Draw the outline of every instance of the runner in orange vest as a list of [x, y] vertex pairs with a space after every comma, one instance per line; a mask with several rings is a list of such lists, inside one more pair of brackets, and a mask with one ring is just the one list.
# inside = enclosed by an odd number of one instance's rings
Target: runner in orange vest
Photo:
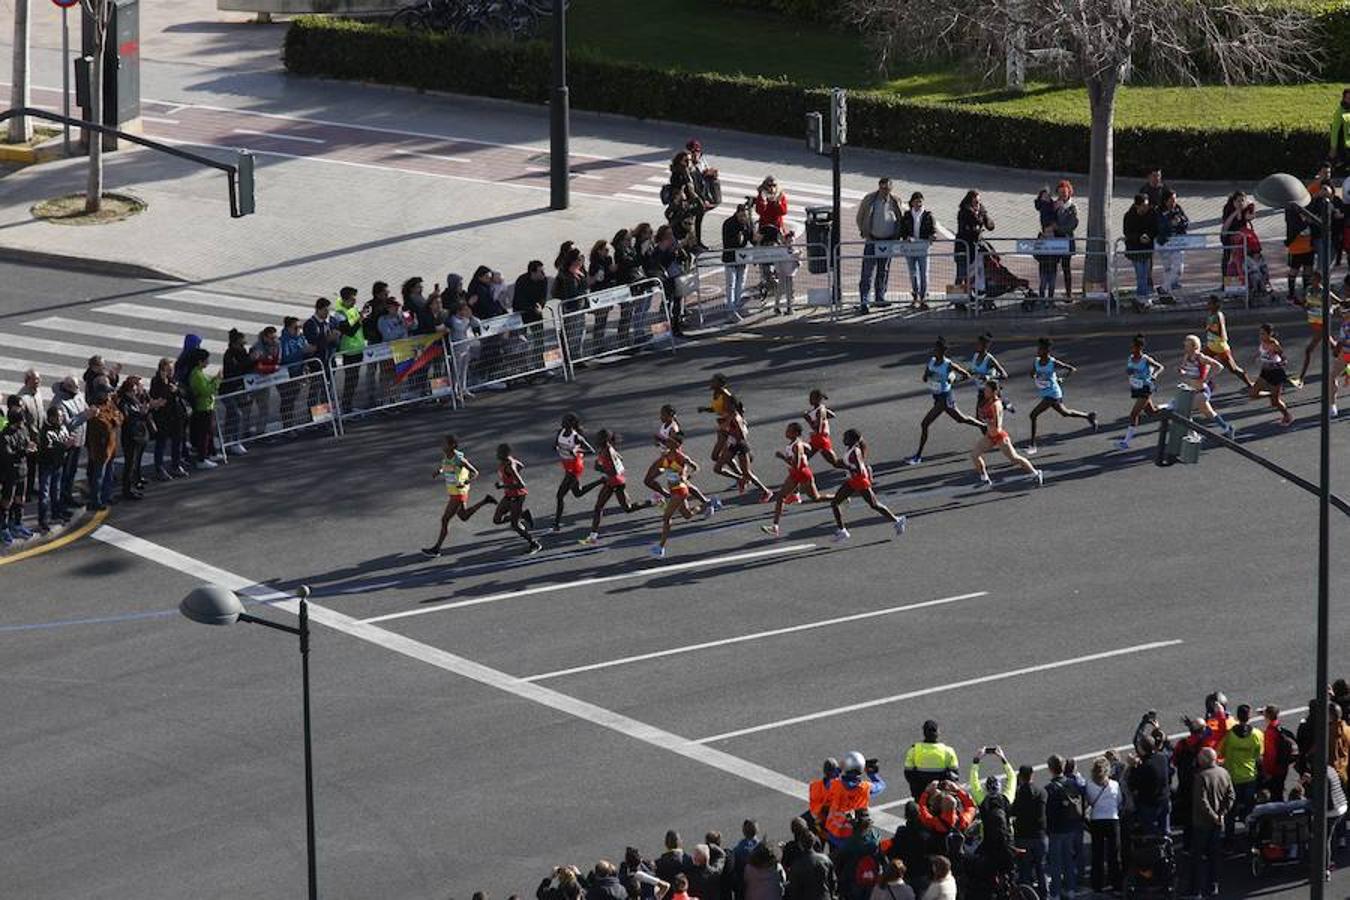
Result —
[[842, 775], [829, 786], [824, 810], [826, 838], [833, 847], [839, 847], [851, 836], [853, 830], [849, 815], [856, 810], [868, 808], [870, 797], [885, 790], [886, 782], [880, 777], [876, 759], [866, 760], [858, 751], [851, 751], [842, 758]]

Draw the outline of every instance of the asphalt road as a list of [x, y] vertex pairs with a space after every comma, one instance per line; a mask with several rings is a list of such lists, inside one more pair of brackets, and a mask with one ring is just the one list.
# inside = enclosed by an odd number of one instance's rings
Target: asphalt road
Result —
[[[1003, 744], [1015, 764], [1127, 743], [1142, 710], [1156, 708], [1171, 723], [1219, 687], [1235, 702], [1303, 706], [1310, 695], [1316, 547], [1315, 500], [1230, 453], [1207, 451], [1200, 466], [1152, 467], [1150, 427], [1128, 453], [1114, 449], [1127, 399], [1121, 337], [1061, 341], [1055, 352], [1083, 368], [1067, 387], [1069, 403], [1102, 412], [1101, 432], [1043, 418], [1045, 487], [1037, 489], [995, 463], [995, 489], [976, 493], [965, 456], [974, 432], [946, 421], [936, 423], [924, 465], [904, 467], [928, 403], [918, 379], [924, 348], [869, 341], [726, 339], [586, 371], [578, 381], [484, 397], [464, 412], [421, 409], [352, 426], [343, 439], [299, 439], [263, 446], [218, 472], [153, 489], [138, 508], [118, 507], [99, 536], [0, 571], [0, 715], [7, 724], [9, 771], [1, 786], [0, 854], [13, 897], [292, 897], [304, 880], [304, 851], [297, 652], [285, 636], [255, 628], [193, 627], [172, 610], [196, 582], [232, 578], [282, 592], [313, 584], [318, 624], [312, 653], [320, 873], [324, 897], [415, 898], [529, 892], [551, 865], [617, 857], [629, 843], [655, 854], [665, 828], [732, 833], [751, 814], [778, 838], [804, 803], [787, 794], [827, 756], [855, 748], [880, 758], [894, 785], [879, 803], [904, 797], [900, 758], [924, 719], [935, 716], [963, 758], [989, 741]], [[422, 559], [444, 496], [431, 475], [447, 430], [486, 471], [496, 444], [507, 439], [527, 463], [533, 512], [546, 522], [558, 473], [550, 458], [553, 425], [565, 410], [625, 434], [629, 470], [645, 469], [657, 407], [671, 401], [681, 411], [696, 459], [711, 450], [711, 421], [695, 412], [711, 372], [726, 372], [747, 405], [764, 474], [782, 475], [770, 452], [814, 385], [827, 389], [843, 427], [863, 430], [888, 504], [911, 519], [901, 539], [857, 504], [849, 512], [853, 541], [835, 546], [826, 509], [792, 507], [779, 542], [758, 531], [768, 512], [706, 473], [695, 479], [729, 501], [715, 520], [678, 526], [665, 562], [645, 556], [657, 524], [652, 512], [606, 518], [601, 548], [580, 549], [591, 500], [569, 502], [566, 530], [533, 559], [485, 514], [453, 532], [445, 559]], [[1227, 381], [1219, 398], [1251, 445], [1310, 478], [1317, 474], [1313, 387], [1294, 395], [1299, 425], [1283, 432], [1262, 408], [1238, 402]], [[1023, 439], [1032, 386], [1018, 378], [1009, 429]], [[1348, 576], [1344, 522], [1334, 520], [1333, 587]], [[1344, 672], [1345, 617], [1333, 618], [1333, 673]], [[1028, 343], [995, 348], [1014, 373], [1027, 369]], [[761, 632], [868, 615], [769, 636]], [[126, 286], [91, 279], [89, 293]], [[1153, 349], [1174, 360], [1171, 335]], [[1344, 466], [1334, 487], [1350, 494]], [[1348, 446], [1338, 423], [1333, 449]]]

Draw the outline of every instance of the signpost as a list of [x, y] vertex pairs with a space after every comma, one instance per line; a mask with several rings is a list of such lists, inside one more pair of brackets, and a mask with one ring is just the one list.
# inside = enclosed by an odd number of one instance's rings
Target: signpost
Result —
[[[61, 10], [62, 22], [62, 61], [63, 83], [63, 98], [62, 115], [69, 121], [70, 115], [70, 76], [71, 62], [69, 54], [69, 40], [68, 17], [69, 9], [78, 4], [81, 0], [51, 0]], [[63, 151], [66, 156], [71, 156], [71, 147], [70, 124], [67, 120], [63, 125]]]

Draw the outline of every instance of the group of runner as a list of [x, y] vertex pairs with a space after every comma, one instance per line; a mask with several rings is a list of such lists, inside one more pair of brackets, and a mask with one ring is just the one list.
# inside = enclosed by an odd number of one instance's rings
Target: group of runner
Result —
[[[779, 537], [784, 506], [804, 500], [830, 503], [838, 542], [850, 538], [843, 511], [855, 495], [903, 535], [907, 521], [877, 499], [866, 441], [855, 427], [843, 431], [841, 452], [836, 452], [831, 423], [835, 416], [822, 389], [810, 390], [806, 411], [784, 429], [784, 445], [772, 453], [787, 469], [778, 488], [772, 490], [753, 469], [754, 458], [744, 404], [720, 373], [710, 382], [711, 400], [698, 411], [716, 417], [716, 440], [711, 454], [712, 472], [731, 480], [740, 495], [752, 488], [759, 492], [759, 502], [773, 505], [771, 519], [760, 528]], [[1029, 370], [1038, 398], [1029, 413], [1029, 443], [1019, 452], [1003, 422], [1016, 410], [1003, 389], [1010, 372], [992, 353], [993, 335], [986, 333], [977, 337], [975, 351], [965, 366], [955, 361], [944, 338], [938, 338], [921, 374], [934, 402], [921, 421], [919, 448], [905, 463], [921, 464], [931, 425], [944, 415], [979, 432], [969, 455], [980, 486], [992, 484], [984, 456], [997, 451], [1026, 477], [1043, 484], [1045, 474], [1028, 459], [1037, 453], [1038, 417], [1051, 409], [1061, 417], [1084, 419], [1094, 432], [1098, 426], [1097, 412], [1076, 410], [1065, 405], [1064, 382], [1077, 368], [1052, 354], [1053, 341], [1041, 337]], [[663, 558], [675, 518], [712, 517], [723, 503], [692, 482], [700, 467], [684, 449], [685, 437], [674, 406], [662, 405], [652, 439], [658, 453], [641, 480], [652, 496], [639, 502], [629, 498], [627, 473], [616, 433], [602, 428], [589, 439], [577, 414], [563, 416], [553, 443], [563, 476], [556, 493], [552, 533], [560, 534], [566, 500], [598, 490], [584, 546], [599, 543], [603, 513], [612, 504], [625, 513], [660, 506], [661, 530], [649, 553]], [[1310, 311], [1311, 337], [1298, 379], [1287, 374], [1287, 358], [1273, 325], [1259, 326], [1258, 377], [1249, 376], [1232, 353], [1220, 298], [1211, 298], [1204, 336], [1186, 335], [1178, 368], [1179, 387], [1192, 393], [1192, 415], [1211, 418], [1232, 440], [1237, 429], [1213, 408], [1213, 378], [1224, 369], [1243, 382], [1251, 399], [1267, 398], [1286, 427], [1294, 420], [1282, 396], [1287, 386], [1300, 387], [1312, 354], [1322, 340], [1331, 340], [1341, 360], [1333, 382], [1333, 394], [1350, 380], [1350, 305], [1342, 308], [1342, 325], [1334, 337]], [[470, 484], [479, 474], [451, 435], [446, 438], [437, 477], [445, 481], [448, 496], [436, 541], [422, 553], [438, 557], [452, 520], [466, 521], [485, 506], [495, 505], [494, 524], [506, 524], [525, 541], [529, 553], [539, 552], [522, 465], [508, 444], [498, 445], [496, 481], [502, 500], [490, 495], [470, 504]], [[1158, 382], [1168, 368], [1146, 352], [1146, 338], [1135, 334], [1125, 368], [1132, 404], [1125, 433], [1116, 445], [1127, 450], [1144, 415], [1155, 415], [1168, 404], [1155, 405]], [[845, 478], [833, 494], [819, 491], [812, 466], [817, 455]], [[966, 415], [958, 406], [955, 388], [969, 381], [977, 387], [976, 416]], [[588, 457], [598, 477], [585, 482]]]

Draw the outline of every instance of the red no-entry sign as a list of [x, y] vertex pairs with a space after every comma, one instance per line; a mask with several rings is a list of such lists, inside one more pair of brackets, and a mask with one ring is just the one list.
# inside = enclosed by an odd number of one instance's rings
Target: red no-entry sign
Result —
[[51, 0], [58, 7], [64, 9], [76, 6], [81, 0]]

